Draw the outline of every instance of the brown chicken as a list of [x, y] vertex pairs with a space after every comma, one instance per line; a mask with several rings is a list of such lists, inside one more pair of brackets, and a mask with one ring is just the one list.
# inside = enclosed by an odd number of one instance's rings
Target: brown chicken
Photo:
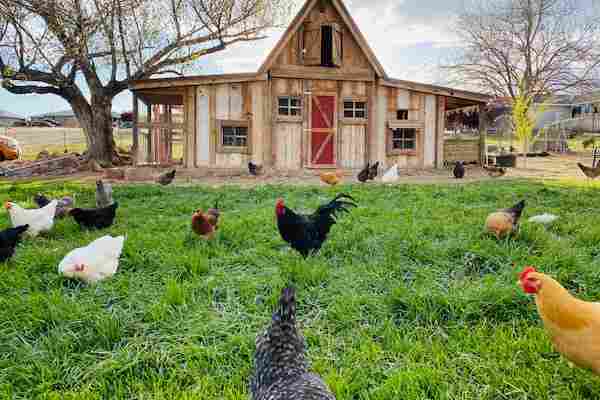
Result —
[[517, 233], [519, 228], [519, 222], [526, 202], [523, 200], [511, 208], [500, 210], [489, 215], [486, 221], [486, 231], [494, 234], [498, 240], [513, 233]]
[[501, 177], [505, 175], [506, 173], [506, 169], [504, 168], [492, 166], [483, 166], [483, 167], [487, 172], [490, 177], [495, 178]]
[[532, 267], [526, 267], [520, 276], [520, 285], [525, 293], [534, 295], [538, 311], [547, 332], [556, 350], [572, 363], [581, 368], [591, 369], [596, 375], [600, 375], [600, 320], [600, 303], [583, 301], [574, 297], [562, 286], [558, 282], [546, 275], [538, 272]]
[[218, 208], [218, 204], [215, 204], [215, 207], [208, 209], [206, 213], [199, 209], [193, 214], [192, 219], [192, 230], [199, 236], [204, 239], [209, 240], [213, 239], [219, 227], [219, 222], [220, 212]]
[[341, 183], [343, 179], [343, 172], [341, 171], [337, 171], [335, 172], [331, 172], [321, 173], [320, 176], [321, 181], [329, 185], [334, 186], [335, 186]]
[[577, 164], [581, 171], [585, 174], [587, 178], [592, 179], [592, 180], [600, 176], [600, 166], [594, 167], [596, 168], [588, 167], [580, 163]]

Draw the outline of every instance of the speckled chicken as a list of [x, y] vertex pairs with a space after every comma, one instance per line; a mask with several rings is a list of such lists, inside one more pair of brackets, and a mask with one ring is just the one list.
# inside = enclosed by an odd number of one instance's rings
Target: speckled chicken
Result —
[[335, 397], [324, 382], [318, 375], [309, 372], [309, 364], [305, 356], [305, 346], [304, 339], [296, 325], [296, 313], [295, 290], [291, 288], [284, 288], [279, 301], [278, 310], [273, 314], [271, 325], [264, 334], [257, 337], [255, 357], [255, 371], [251, 381], [252, 400], [335, 400]]

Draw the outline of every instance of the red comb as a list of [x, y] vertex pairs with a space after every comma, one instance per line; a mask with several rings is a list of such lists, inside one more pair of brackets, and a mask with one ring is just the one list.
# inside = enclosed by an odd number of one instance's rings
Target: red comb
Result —
[[526, 266], [522, 273], [520, 275], [520, 280], [522, 281], [526, 279], [529, 274], [533, 272], [537, 272], [535, 268], [531, 266]]

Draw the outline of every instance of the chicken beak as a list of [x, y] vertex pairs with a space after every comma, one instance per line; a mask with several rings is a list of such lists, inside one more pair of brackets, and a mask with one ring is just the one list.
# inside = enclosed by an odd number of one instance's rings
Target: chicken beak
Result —
[[4, 207], [6, 210], [10, 210], [12, 207], [10, 202], [5, 202]]

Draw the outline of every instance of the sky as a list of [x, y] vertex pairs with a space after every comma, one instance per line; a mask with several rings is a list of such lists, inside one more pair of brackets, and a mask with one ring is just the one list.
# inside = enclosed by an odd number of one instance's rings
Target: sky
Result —
[[[464, 0], [345, 0], [345, 4], [372, 48], [389, 75], [394, 78], [427, 83], [438, 83], [441, 76], [437, 66], [449, 57], [458, 44], [450, 28], [457, 15], [464, 9]], [[281, 35], [281, 31], [270, 32], [269, 38], [257, 42], [240, 44], [205, 58], [191, 73], [195, 75], [243, 72], [254, 72], [267, 56]], [[42, 113], [62, 111], [70, 109], [69, 104], [57, 96], [47, 95], [12, 95], [0, 87], [0, 110], [8, 111], [24, 117]], [[128, 91], [115, 98], [113, 110], [119, 112], [131, 110], [131, 96]], [[304, 0], [295, 0], [300, 7]]]

